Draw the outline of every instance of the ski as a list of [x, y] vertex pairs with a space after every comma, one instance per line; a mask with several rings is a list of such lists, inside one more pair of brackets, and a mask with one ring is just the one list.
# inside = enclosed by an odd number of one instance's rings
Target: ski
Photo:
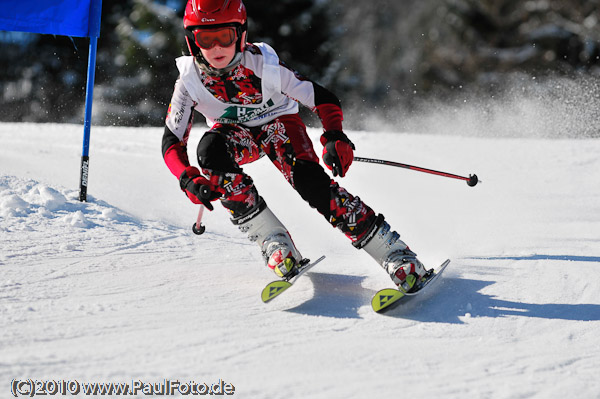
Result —
[[425, 288], [438, 279], [450, 262], [448, 258], [445, 262], [443, 262], [437, 270], [432, 269], [426, 273], [426, 274], [417, 284], [417, 290], [410, 293], [403, 292], [397, 288], [393, 288], [383, 289], [377, 292], [372, 299], [371, 304], [374, 311], [378, 313], [384, 313], [396, 307], [407, 300], [402, 300], [400, 299], [407, 297], [409, 298], [420, 294]]
[[283, 292], [289, 288], [295, 283], [297, 279], [309, 270], [314, 266], [326, 258], [322, 256], [313, 262], [305, 264], [306, 265], [300, 267], [298, 273], [290, 278], [277, 280], [273, 281], [265, 286], [262, 292], [261, 296], [263, 303], [268, 303]]

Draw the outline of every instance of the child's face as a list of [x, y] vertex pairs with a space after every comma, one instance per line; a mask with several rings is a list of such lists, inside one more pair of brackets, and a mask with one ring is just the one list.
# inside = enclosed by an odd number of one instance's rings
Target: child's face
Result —
[[217, 45], [209, 49], [200, 48], [202, 54], [205, 59], [213, 68], [220, 69], [225, 68], [232, 61], [235, 54], [235, 43], [227, 47], [222, 47]]

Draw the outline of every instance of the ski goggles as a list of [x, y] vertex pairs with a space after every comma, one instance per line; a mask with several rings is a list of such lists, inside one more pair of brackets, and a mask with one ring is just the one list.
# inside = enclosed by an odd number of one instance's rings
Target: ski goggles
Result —
[[237, 39], [237, 29], [230, 26], [226, 27], [203, 29], [199, 29], [192, 31], [196, 45], [201, 48], [208, 50], [218, 45], [221, 47], [228, 47], [235, 43]]

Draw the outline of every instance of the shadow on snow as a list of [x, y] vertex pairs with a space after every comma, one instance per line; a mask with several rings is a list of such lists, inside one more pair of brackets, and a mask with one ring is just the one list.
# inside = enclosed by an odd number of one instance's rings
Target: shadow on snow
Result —
[[[460, 324], [465, 323], [462, 319], [467, 313], [474, 317], [509, 317], [513, 316], [580, 321], [600, 321], [600, 305], [592, 304], [536, 304], [504, 300], [492, 295], [481, 293], [484, 288], [495, 282], [487, 281], [446, 277], [430, 289], [416, 297], [411, 297], [397, 308], [383, 315], [384, 317], [401, 318], [415, 321]], [[286, 311], [301, 314], [341, 318], [360, 318], [359, 309], [363, 306], [369, 306], [375, 291], [360, 287], [364, 277], [319, 273], [308, 273], [314, 287], [314, 296], [307, 301]]]
[[323, 273], [315, 273], [309, 272], [305, 275], [310, 278], [314, 288], [314, 296], [307, 301], [293, 308], [286, 310], [289, 312], [318, 316], [323, 316], [339, 318], [361, 318], [358, 312], [359, 308], [370, 302], [371, 296], [375, 294], [375, 291], [363, 289], [360, 282], [366, 277], [342, 275]]
[[462, 323], [461, 317], [468, 313], [473, 317], [502, 317], [515, 316], [580, 321], [600, 321], [600, 305], [592, 304], [536, 304], [504, 300], [492, 295], [484, 294], [479, 291], [495, 282], [455, 278], [444, 278], [437, 287], [433, 287], [433, 291], [424, 295], [428, 297], [417, 298], [405, 306], [391, 311], [389, 316], [429, 322]]
[[505, 256], [483, 257], [472, 257], [467, 259], [484, 260], [556, 260], [567, 261], [590, 262], [600, 262], [600, 257], [596, 256], [588, 256], [566, 255], [551, 255], [531, 254], [533, 255], [521, 256]]

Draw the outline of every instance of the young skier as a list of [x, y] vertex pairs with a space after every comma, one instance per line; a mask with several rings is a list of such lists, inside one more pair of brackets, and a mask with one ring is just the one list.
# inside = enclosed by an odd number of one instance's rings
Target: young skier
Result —
[[[416, 256], [390, 227], [381, 214], [377, 214], [358, 197], [349, 193], [326, 174], [319, 162], [298, 111], [299, 102], [317, 113], [325, 130], [320, 139], [323, 148], [322, 160], [335, 176], [344, 177], [353, 160], [354, 145], [342, 130], [342, 110], [338, 98], [329, 91], [286, 66], [271, 47], [264, 43], [247, 44], [247, 25], [246, 10], [242, 0], [189, 0], [185, 9], [184, 24], [187, 44], [192, 55], [178, 58], [176, 62], [179, 73], [168, 112], [162, 144], [163, 157], [169, 169], [179, 180], [180, 187], [192, 202], [213, 209], [211, 202], [218, 199], [231, 214], [231, 221], [259, 245], [266, 263], [280, 278], [296, 274], [302, 257], [283, 224], [271, 211], [241, 166], [267, 156], [304, 200], [347, 236], [356, 248], [363, 249], [378, 262], [402, 290], [410, 291], [426, 271]], [[202, 172], [190, 164], [187, 154], [187, 143], [195, 110], [204, 115], [210, 128], [202, 137], [197, 147], [197, 159]]]

